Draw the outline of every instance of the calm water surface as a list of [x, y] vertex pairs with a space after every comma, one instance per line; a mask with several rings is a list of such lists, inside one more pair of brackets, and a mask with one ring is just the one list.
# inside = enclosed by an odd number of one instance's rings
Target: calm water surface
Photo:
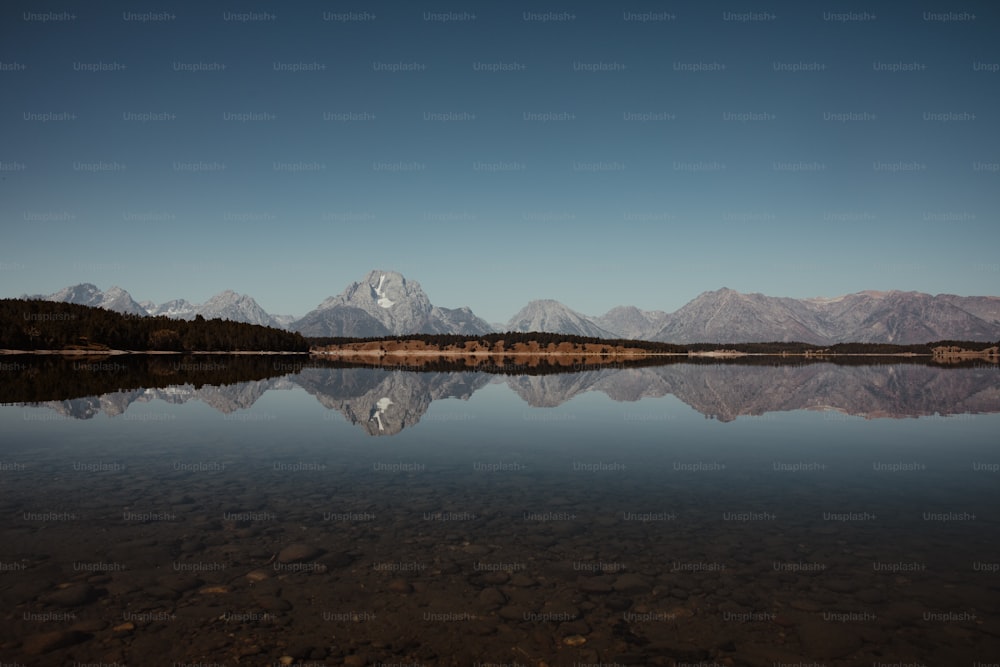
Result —
[[[690, 364], [535, 375], [335, 368], [267, 361], [248, 372], [221, 361], [160, 362], [137, 370], [123, 361], [87, 366], [23, 360], [5, 368], [0, 450], [3, 541], [0, 547], [0, 656], [7, 664], [159, 664], [498, 665], [979, 665], [1000, 663], [1000, 374], [994, 365], [949, 368], [897, 363], [847, 366], [824, 363], [782, 365]], [[187, 378], [183, 372], [222, 371], [223, 379]]]

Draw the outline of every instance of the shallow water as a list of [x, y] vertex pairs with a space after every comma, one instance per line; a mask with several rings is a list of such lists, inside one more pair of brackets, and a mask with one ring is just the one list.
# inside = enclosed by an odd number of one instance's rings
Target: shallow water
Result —
[[283, 655], [306, 664], [540, 665], [629, 664], [776, 665], [987, 664], [1000, 662], [1000, 483], [1000, 373], [991, 367], [941, 368], [915, 364], [750, 366], [734, 364], [675, 364], [659, 367], [532, 375], [299, 367], [220, 385], [160, 382], [153, 389], [113, 380], [116, 391], [25, 405], [7, 395], [0, 410], [3, 540], [0, 548], [1, 658], [28, 664], [278, 664]]

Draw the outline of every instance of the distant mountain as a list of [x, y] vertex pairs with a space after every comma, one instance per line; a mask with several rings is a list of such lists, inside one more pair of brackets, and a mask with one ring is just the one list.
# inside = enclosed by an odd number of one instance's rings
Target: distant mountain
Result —
[[[121, 288], [116, 286], [111, 287], [107, 292], [103, 292], [92, 283], [83, 283], [74, 286], [68, 287], [48, 296], [39, 295], [31, 298], [40, 298], [49, 301], [71, 303], [101, 308], [125, 314], [140, 315], [147, 315], [146, 309], [134, 300], [128, 292]], [[26, 296], [21, 298], [30, 298]]]
[[362, 337], [374, 337], [389, 336], [392, 332], [381, 322], [360, 308], [343, 305], [335, 305], [325, 308], [321, 305], [298, 320], [291, 323], [290, 328], [307, 336]]
[[469, 307], [464, 307], [452, 309], [435, 306], [432, 310], [430, 321], [436, 329], [432, 333], [452, 333], [478, 335], [494, 332], [493, 326], [474, 314]]
[[251, 296], [241, 295], [231, 290], [227, 290], [212, 297], [206, 302], [196, 308], [196, 313], [207, 319], [217, 318], [266, 326], [281, 327]]
[[972, 297], [956, 300], [952, 297], [911, 292], [887, 292], [882, 298], [872, 301], [872, 311], [862, 323], [862, 327], [840, 333], [841, 339], [851, 338], [862, 342], [887, 340], [891, 342], [909, 343], [943, 339], [990, 341], [1000, 339], [1000, 321], [994, 316], [991, 321], [974, 314], [978, 312], [986, 315], [992, 305], [994, 314], [1000, 303], [1000, 299], [984, 297]]
[[507, 330], [518, 332], [549, 332], [601, 338], [615, 338], [617, 335], [600, 327], [589, 318], [569, 308], [558, 301], [548, 299], [531, 301], [508, 321]]
[[1000, 339], [1000, 299], [993, 297], [961, 297], [897, 291], [880, 292], [866, 291], [834, 298], [794, 299], [742, 293], [725, 288], [703, 293], [674, 313], [669, 314], [663, 327], [652, 336], [652, 340], [682, 343], [706, 342], [710, 343], [778, 341], [798, 341], [822, 345], [844, 342], [879, 342], [899, 344], [923, 343], [943, 339], [990, 341]]
[[249, 295], [241, 295], [231, 290], [227, 290], [212, 297], [203, 304], [194, 304], [184, 299], [175, 299], [156, 306], [146, 306], [150, 315], [165, 316], [176, 319], [193, 320], [198, 314], [207, 319], [224, 319], [239, 322], [279, 328], [288, 328], [269, 314]]
[[283, 329], [290, 330], [290, 325], [298, 319], [295, 315], [278, 315], [272, 314], [271, 317], [277, 326]]
[[165, 316], [177, 319], [182, 319], [189, 320], [193, 319], [197, 313], [197, 305], [190, 302], [184, 299], [175, 299], [163, 303], [158, 306], [151, 302], [143, 302], [150, 315], [159, 316]]
[[650, 339], [666, 325], [668, 313], [661, 311], [644, 311], [632, 306], [619, 306], [598, 317], [592, 318], [595, 324], [621, 338], [630, 339]]
[[124, 314], [162, 316], [178, 319], [191, 320], [200, 315], [206, 319], [225, 319], [238, 322], [281, 328], [287, 328], [282, 321], [271, 316], [251, 297], [227, 290], [216, 295], [203, 304], [194, 304], [184, 299], [174, 299], [158, 305], [150, 301], [136, 302], [128, 292], [118, 287], [112, 287], [105, 292], [89, 282], [69, 287], [47, 296], [42, 295], [35, 297], [50, 301], [73, 303], [102, 308]]
[[668, 316], [665, 324], [652, 336], [653, 340], [677, 343], [720, 342], [798, 341], [815, 344], [824, 344], [830, 341], [816, 315], [815, 308], [804, 302], [793, 299], [770, 297], [759, 294], [743, 294], [727, 288], [703, 293]]
[[451, 309], [433, 305], [418, 283], [392, 271], [375, 271], [324, 301], [302, 318], [269, 315], [252, 297], [227, 290], [199, 305], [180, 298], [159, 304], [135, 301], [127, 291], [115, 286], [103, 292], [90, 282], [72, 286], [50, 295], [22, 296], [99, 307], [130, 315], [161, 315], [177, 319], [220, 318], [296, 331], [308, 336], [378, 337], [428, 333], [480, 335], [500, 330], [550, 332], [601, 338], [643, 339], [681, 344], [796, 341], [820, 345], [848, 342], [909, 344], [945, 340], [997, 341], [1000, 337], [1000, 297], [892, 291], [864, 291], [831, 298], [798, 299], [739, 292], [726, 288], [704, 292], [673, 313], [641, 310], [633, 306], [619, 306], [598, 317], [585, 316], [554, 300], [531, 301], [505, 324], [489, 324], [466, 307]]
[[300, 319], [291, 324], [291, 329], [308, 336], [341, 336], [364, 337], [413, 334], [418, 333], [441, 333], [479, 335], [493, 331], [489, 324], [476, 316], [468, 308], [450, 309], [433, 306], [417, 281], [408, 281], [398, 272], [377, 270], [371, 272], [360, 281], [353, 283], [337, 296], [330, 297]]

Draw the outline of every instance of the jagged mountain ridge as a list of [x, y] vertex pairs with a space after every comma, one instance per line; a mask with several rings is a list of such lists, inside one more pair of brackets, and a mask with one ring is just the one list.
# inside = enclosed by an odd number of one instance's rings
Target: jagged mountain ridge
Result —
[[206, 302], [197, 308], [197, 313], [208, 319], [217, 318], [275, 327], [279, 326], [273, 317], [269, 314], [250, 296], [237, 294], [231, 290], [227, 290], [212, 297]]
[[268, 314], [252, 297], [227, 290], [215, 295], [203, 304], [194, 304], [184, 299], [169, 300], [158, 306], [150, 301], [136, 302], [126, 290], [115, 286], [104, 292], [92, 283], [84, 283], [69, 287], [49, 295], [39, 295], [32, 297], [57, 302], [63, 302], [98, 307], [125, 314], [147, 316], [164, 316], [176, 319], [191, 320], [200, 315], [206, 319], [226, 319], [238, 322], [288, 329], [287, 322]]
[[829, 299], [799, 299], [771, 297], [757, 293], [745, 294], [726, 288], [714, 291], [703, 293], [677, 311], [669, 315], [665, 324], [651, 339], [676, 343], [733, 343], [771, 341], [798, 341], [821, 345], [845, 342], [916, 344], [945, 339], [992, 341], [1000, 338], [1000, 317], [989, 320], [974, 313], [989, 317], [1000, 314], [1000, 297], [961, 297], [897, 291], [880, 292], [866, 291]]
[[137, 303], [126, 290], [115, 286], [103, 292], [90, 282], [68, 287], [53, 294], [28, 297], [83, 304], [135, 315], [158, 315], [189, 320], [200, 314], [207, 319], [216, 317], [297, 331], [308, 336], [372, 337], [428, 333], [481, 335], [499, 330], [551, 332], [603, 338], [645, 339], [675, 343], [723, 343], [797, 341], [821, 345], [848, 342], [911, 344], [947, 339], [983, 341], [1000, 340], [1000, 297], [889, 291], [864, 291], [831, 298], [800, 299], [743, 293], [727, 288], [704, 292], [673, 313], [641, 310], [633, 306], [618, 306], [599, 316], [586, 316], [553, 299], [531, 301], [505, 324], [491, 324], [476, 316], [468, 307], [450, 309], [433, 305], [418, 283], [396, 272], [375, 270], [337, 295], [329, 297], [302, 318], [270, 315], [249, 296], [226, 290], [200, 305], [179, 298], [156, 305], [151, 302]]
[[23, 295], [22, 298], [44, 299], [50, 301], [70, 303], [102, 308], [125, 314], [138, 315], [145, 315], [149, 312], [141, 305], [134, 300], [128, 292], [117, 286], [113, 286], [105, 292], [90, 283], [83, 283], [67, 287], [50, 295]]
[[460, 334], [479, 335], [492, 332], [492, 327], [473, 313], [469, 308], [448, 309], [433, 305], [417, 281], [408, 280], [397, 272], [375, 270], [368, 273], [361, 281], [352, 283], [338, 295], [329, 297], [302, 318], [291, 324], [291, 329], [308, 336], [334, 336], [371, 337], [420, 333]]
[[619, 306], [598, 317], [585, 316], [552, 299], [533, 301], [509, 321], [506, 328], [513, 331], [541, 331], [607, 338], [643, 339], [682, 344], [689, 343], [802, 342], [819, 345], [847, 342], [918, 344], [939, 340], [994, 341], [1000, 339], [1000, 297], [963, 297], [949, 294], [933, 295], [916, 292], [890, 291], [865, 291], [832, 298], [800, 299], [741, 293], [728, 288], [703, 293], [674, 312], [644, 311], [632, 306]]
[[194, 304], [184, 299], [171, 300], [157, 306], [151, 304], [146, 308], [149, 314], [155, 316], [165, 316], [177, 319], [191, 320], [200, 315], [206, 319], [224, 319], [239, 322], [286, 329], [279, 320], [268, 313], [249, 295], [241, 295], [229, 289], [213, 296], [203, 304]]

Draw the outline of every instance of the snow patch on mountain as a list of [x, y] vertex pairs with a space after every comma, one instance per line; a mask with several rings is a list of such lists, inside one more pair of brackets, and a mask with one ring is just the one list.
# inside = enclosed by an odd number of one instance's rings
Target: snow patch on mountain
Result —
[[396, 303], [387, 297], [383, 289], [383, 285], [386, 277], [383, 273], [379, 279], [378, 286], [373, 286], [377, 297], [377, 305], [383, 308], [390, 308]]

